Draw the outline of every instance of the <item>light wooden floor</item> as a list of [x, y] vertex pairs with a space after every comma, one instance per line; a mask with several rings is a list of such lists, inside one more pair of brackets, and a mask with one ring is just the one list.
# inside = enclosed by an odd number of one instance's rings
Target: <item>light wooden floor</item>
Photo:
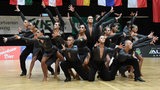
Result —
[[[42, 71], [40, 65], [41, 64], [37, 61], [34, 68], [32, 77], [31, 79], [27, 79], [27, 77], [20, 77], [19, 74], [20, 73], [19, 60], [11, 61], [0, 61], [0, 90], [160, 90], [159, 85], [160, 87], [160, 58], [146, 58], [145, 57], [142, 71], [144, 76], [142, 78], [146, 80], [146, 82], [134, 82], [133, 79], [124, 78], [119, 76], [116, 77], [116, 80], [112, 81], [108, 81], [108, 82], [97, 80], [93, 82], [83, 81], [78, 81], [74, 80], [71, 82], [66, 83], [62, 80], [64, 80], [64, 76], [62, 71], [60, 75], [59, 74], [60, 80], [57, 80], [52, 77], [54, 76], [50, 76], [48, 82], [42, 82]], [[27, 61], [27, 68], [29, 67], [30, 61]]]

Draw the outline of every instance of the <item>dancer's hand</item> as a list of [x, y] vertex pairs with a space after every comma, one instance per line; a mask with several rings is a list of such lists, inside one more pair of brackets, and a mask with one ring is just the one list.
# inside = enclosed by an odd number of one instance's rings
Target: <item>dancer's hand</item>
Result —
[[15, 9], [16, 12], [20, 12], [19, 6], [17, 4], [16, 7], [16, 11]]
[[46, 8], [45, 4], [42, 0], [42, 4], [41, 4], [43, 8]]
[[148, 36], [148, 38], [153, 38], [153, 36], [154, 32], [151, 32]]
[[122, 13], [120, 13], [118, 17], [115, 17], [116, 20], [120, 19], [122, 15]]
[[74, 5], [69, 5], [68, 9], [69, 8], [68, 10], [72, 12], [76, 11], [74, 10], [76, 9], [72, 6]]
[[22, 32], [22, 28], [20, 27], [18, 27], [18, 32], [21, 33]]
[[17, 35], [15, 35], [15, 37], [16, 39], [20, 39], [21, 37]]
[[3, 38], [3, 42], [6, 43], [8, 39], [4, 37]]
[[114, 8], [112, 7], [111, 6], [110, 12], [113, 13], [114, 12]]
[[66, 48], [64, 44], [61, 44], [62, 48], [62, 50], [65, 50]]

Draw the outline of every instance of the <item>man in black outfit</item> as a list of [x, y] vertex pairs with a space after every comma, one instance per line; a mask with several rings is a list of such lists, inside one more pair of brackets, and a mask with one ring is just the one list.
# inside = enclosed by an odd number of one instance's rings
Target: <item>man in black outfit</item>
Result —
[[87, 45], [90, 50], [92, 50], [92, 48], [98, 39], [100, 35], [100, 32], [99, 27], [102, 23], [103, 22], [104, 22], [106, 18], [108, 18], [111, 13], [114, 12], [113, 7], [111, 7], [111, 10], [107, 13], [95, 23], [94, 24], [94, 20], [93, 16], [88, 16], [87, 20], [87, 24], [84, 22], [75, 10], [73, 6], [71, 5], [70, 4], [69, 9], [72, 13], [73, 11], [73, 13], [78, 20], [79, 20], [80, 24], [85, 26], [86, 30], [85, 35], [86, 33], [87, 39]]
[[[33, 48], [33, 44], [26, 42], [26, 47], [22, 52], [20, 56], [20, 65], [22, 72], [20, 75], [21, 76], [25, 76], [27, 73], [26, 64], [25, 63], [26, 59], [31, 52], [32, 54]], [[19, 36], [24, 37], [34, 38], [32, 37], [34, 36], [30, 29], [31, 28], [31, 24], [29, 22], [25, 17], [21, 11], [20, 10], [18, 6], [17, 4], [15, 12], [16, 11], [17, 11], [21, 17], [22, 18], [25, 29], [26, 30], [19, 30]], [[8, 41], [16, 39], [15, 38], [15, 36], [9, 38], [8, 39], [7, 37]]]
[[79, 76], [80, 74], [80, 77], [84, 80], [88, 80], [88, 74], [83, 67], [81, 62], [80, 59], [79, 55], [78, 54], [78, 50], [77, 46], [75, 46], [73, 45], [74, 41], [74, 38], [71, 36], [70, 35], [67, 39], [67, 42], [68, 48], [67, 48], [63, 46], [63, 54], [66, 59], [66, 61], [62, 61], [61, 64], [60, 63], [62, 69], [64, 73], [66, 78], [65, 81], [66, 82], [71, 81], [71, 77], [69, 71], [67, 71], [71, 68], [74, 68], [75, 70], [78, 74]]
[[108, 52], [112, 52], [115, 50], [107, 47], [105, 47], [105, 37], [106, 36], [102, 35], [99, 37], [99, 41], [98, 39], [99, 43], [97, 45], [96, 43], [92, 51], [92, 58], [90, 62], [91, 69], [89, 73], [89, 81], [94, 81], [95, 79], [96, 72], [99, 71], [99, 76], [102, 80], [106, 81], [110, 81], [110, 78], [109, 65], [110, 58], [108, 54], [110, 53]]
[[137, 58], [136, 58], [134, 49], [138, 47], [144, 46], [149, 44], [144, 42], [147, 40], [151, 40], [147, 37], [146, 37], [144, 38], [143, 38], [133, 43], [129, 40], [126, 40], [124, 44], [125, 44], [124, 48], [120, 50], [118, 54], [113, 61], [113, 62], [110, 68], [111, 68], [111, 79], [114, 80], [115, 78], [115, 74], [116, 76], [117, 71], [121, 66], [126, 65], [132, 65], [134, 69], [134, 76], [135, 76], [134, 80], [136, 81], [145, 82], [140, 76], [140, 72], [139, 65]]

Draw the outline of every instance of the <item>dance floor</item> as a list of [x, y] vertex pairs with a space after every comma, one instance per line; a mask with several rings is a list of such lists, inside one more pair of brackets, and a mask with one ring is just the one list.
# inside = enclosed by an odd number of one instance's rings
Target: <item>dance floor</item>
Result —
[[[33, 70], [32, 77], [31, 79], [28, 79], [27, 76], [23, 77], [20, 77], [19, 75], [21, 71], [20, 68], [19, 64], [19, 60], [10, 60], [6, 61], [2, 60], [0, 62], [0, 90], [160, 90], [159, 88], [160, 84], [160, 58], [144, 58], [144, 61], [142, 69], [143, 76], [142, 78], [147, 81], [145, 82], [135, 82], [133, 79], [121, 77], [119, 74], [114, 81], [103, 81], [96, 79], [96, 81], [92, 82], [85, 81], [81, 80], [80, 81], [76, 80], [72, 80], [71, 82], [64, 82], [64, 75], [62, 71], [58, 77], [60, 78], [58, 79], [54, 79], [52, 75], [49, 75], [48, 81], [46, 82], [42, 82], [42, 77], [43, 77], [41, 68], [40, 63], [39, 61], [36, 62]], [[27, 63], [27, 69], [29, 69], [30, 61], [31, 60], [27, 60], [26, 65]]]

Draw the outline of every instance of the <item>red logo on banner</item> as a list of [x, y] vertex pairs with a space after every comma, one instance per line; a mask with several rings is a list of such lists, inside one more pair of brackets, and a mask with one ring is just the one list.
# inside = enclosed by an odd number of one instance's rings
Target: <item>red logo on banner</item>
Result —
[[0, 60], [19, 60], [20, 52], [20, 46], [0, 46]]

